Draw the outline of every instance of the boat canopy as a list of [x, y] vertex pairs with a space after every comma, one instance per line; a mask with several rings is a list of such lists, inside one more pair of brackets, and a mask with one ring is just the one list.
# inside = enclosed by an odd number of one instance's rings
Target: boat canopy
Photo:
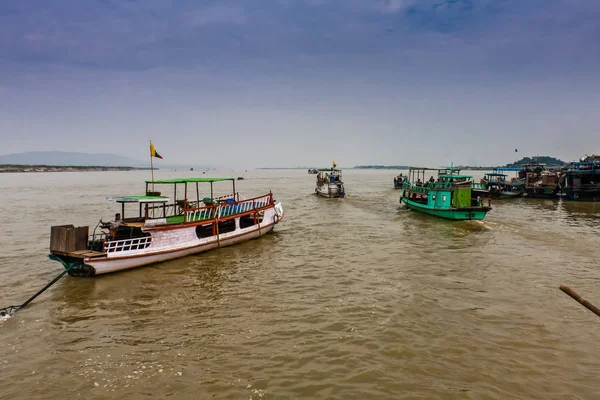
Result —
[[507, 175], [506, 174], [496, 173], [487, 173], [484, 175], [491, 176], [500, 176], [507, 177]]
[[415, 170], [416, 171], [423, 171], [427, 170], [436, 171], [449, 169], [451, 168], [441, 168], [443, 169], [438, 168], [434, 168], [418, 167], [411, 167], [410, 166], [409, 171]]
[[169, 197], [163, 196], [110, 196], [105, 198], [110, 201], [115, 201], [121, 203], [166, 203], [170, 201]]
[[209, 183], [221, 181], [235, 181], [235, 178], [172, 178], [174, 179], [158, 180], [153, 180], [155, 181], [150, 180], [144, 181], [148, 184], [168, 184], [191, 183]]
[[498, 171], [520, 171], [524, 168], [518, 167], [499, 167], [501, 168], [496, 168], [493, 170]]
[[439, 174], [438, 177], [440, 178], [444, 178], [463, 179], [470, 179], [473, 177], [469, 175], [450, 174]]

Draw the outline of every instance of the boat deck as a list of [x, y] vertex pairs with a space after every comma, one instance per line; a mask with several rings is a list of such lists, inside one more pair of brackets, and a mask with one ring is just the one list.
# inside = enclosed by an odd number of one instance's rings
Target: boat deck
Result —
[[80, 258], [82, 259], [89, 258], [106, 257], [106, 253], [89, 250], [78, 250], [76, 251], [66, 252], [54, 251], [52, 252], [53, 254], [62, 255], [75, 258]]

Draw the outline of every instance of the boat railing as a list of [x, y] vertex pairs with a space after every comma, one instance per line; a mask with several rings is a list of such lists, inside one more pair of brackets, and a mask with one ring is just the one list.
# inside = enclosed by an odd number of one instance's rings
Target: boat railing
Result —
[[164, 205], [159, 205], [149, 206], [147, 209], [149, 218], [165, 218], [171, 216], [177, 215], [178, 207], [180, 207], [176, 204], [166, 204]]
[[234, 203], [226, 204], [222, 204], [218, 206], [219, 217], [222, 217], [249, 212], [255, 209], [259, 209], [267, 206], [271, 204], [271, 195], [267, 195], [256, 198], [242, 201]]
[[115, 252], [135, 250], [139, 250], [147, 248], [151, 242], [151, 236], [145, 236], [141, 237], [121, 240], [110, 241], [104, 242], [104, 249], [105, 253], [110, 253]]
[[237, 201], [239, 201], [240, 197], [239, 198], [239, 193], [235, 192], [237, 193], [229, 194], [217, 197], [213, 199], [215, 202], [220, 201], [225, 201], [229, 199], [233, 199]]
[[223, 203], [215, 205], [185, 210], [185, 221], [190, 222], [215, 218], [221, 218], [244, 213], [250, 212], [254, 210], [263, 208], [273, 204], [272, 193], [254, 198], [230, 203]]
[[403, 184], [405, 188], [413, 191], [419, 193], [424, 193], [426, 194], [429, 190], [434, 189], [451, 189], [455, 183], [451, 182], [432, 182], [428, 181], [424, 183], [413, 183], [405, 181]]
[[215, 211], [218, 206], [206, 206], [201, 208], [187, 209], [185, 211], [185, 219], [187, 222], [194, 221], [210, 219], [215, 215]]

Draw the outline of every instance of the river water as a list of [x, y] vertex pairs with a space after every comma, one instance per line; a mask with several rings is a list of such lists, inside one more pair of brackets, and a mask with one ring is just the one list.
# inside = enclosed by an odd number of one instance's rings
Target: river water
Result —
[[[245, 176], [235, 184], [246, 198], [271, 191], [284, 204], [285, 218], [267, 237], [194, 256], [91, 279], [64, 277], [25, 309], [0, 322], [0, 399], [121, 399], [172, 398], [267, 399], [421, 398], [426, 399], [600, 399], [600, 319], [558, 289], [564, 283], [600, 307], [599, 266], [600, 204], [531, 199], [499, 200], [483, 222], [451, 222], [406, 210], [398, 202], [399, 191], [393, 189], [394, 171], [345, 170], [346, 199], [325, 199], [314, 196], [314, 177], [303, 170], [251, 170], [247, 171], [211, 171], [211, 176]], [[0, 307], [21, 303], [61, 271], [60, 264], [47, 260], [50, 226], [70, 223], [94, 227], [100, 217], [108, 220], [118, 209], [105, 196], [142, 193], [149, 171], [99, 172], [0, 174], [0, 218], [3, 224], [0, 239]], [[190, 171], [157, 171], [158, 178], [199, 175]]]

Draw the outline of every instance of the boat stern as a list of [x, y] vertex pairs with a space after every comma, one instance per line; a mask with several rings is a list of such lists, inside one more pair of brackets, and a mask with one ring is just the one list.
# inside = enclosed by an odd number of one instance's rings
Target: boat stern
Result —
[[64, 255], [53, 254], [49, 254], [48, 257], [51, 260], [61, 263], [66, 270], [70, 276], [85, 277], [93, 277], [96, 273], [95, 269], [92, 266], [85, 264], [85, 260], [82, 258], [73, 257]]
[[105, 253], [89, 250], [90, 242], [88, 238], [89, 226], [76, 227], [72, 225], [51, 226], [50, 247], [49, 259], [56, 261], [61, 263], [71, 276], [94, 276], [95, 272], [94, 268], [86, 264], [86, 260], [92, 257], [105, 257]]

